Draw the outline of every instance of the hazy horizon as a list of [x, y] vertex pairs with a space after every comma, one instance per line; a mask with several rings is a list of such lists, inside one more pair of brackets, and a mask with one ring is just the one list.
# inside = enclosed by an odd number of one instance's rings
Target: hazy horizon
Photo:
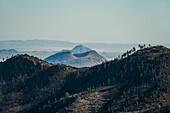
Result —
[[158, 44], [156, 45], [163, 44], [168, 44], [169, 46], [170, 42], [160, 43], [157, 42], [153, 43], [145, 43], [131, 42], [78, 42], [74, 41], [76, 42], [72, 41], [65, 40], [51, 39], [3, 39], [5, 40], [1, 39], [3, 40], [0, 39], [0, 41], [39, 41], [37, 40], [42, 41], [57, 41], [61, 42], [59, 41], [64, 42], [68, 42], [78, 44], [82, 45], [80, 44], [87, 44], [85, 43], [94, 44], [92, 43], [97, 44], [147, 44], [145, 45], [150, 44], [155, 44], [153, 45]]
[[71, 42], [80, 43], [145, 43], [164, 44], [170, 42], [170, 31], [169, 33], [170, 25], [170, 1], [166, 0], [128, 0], [124, 1], [118, 0], [92, 0], [80, 1], [76, 0], [72, 1], [66, 0], [67, 1], [51, 0], [28, 0], [30, 1], [22, 0], [1, 0], [0, 3], [0, 40], [30, 40], [34, 39], [67, 41]]

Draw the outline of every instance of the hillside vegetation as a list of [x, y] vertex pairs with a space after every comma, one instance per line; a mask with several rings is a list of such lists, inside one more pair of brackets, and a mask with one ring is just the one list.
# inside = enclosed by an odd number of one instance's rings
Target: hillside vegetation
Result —
[[[169, 112], [170, 110], [170, 50], [163, 46], [154, 46], [152, 47], [144, 48], [130, 54], [125, 57], [120, 58], [94, 66], [90, 68], [80, 68], [80, 69], [58, 64], [59, 65], [55, 65], [49, 64], [34, 57], [31, 57], [27, 55], [21, 55], [13, 57], [5, 62], [0, 63], [0, 70], [1, 82], [0, 92], [1, 112], [12, 112], [38, 113], [36, 112], [45, 113], [54, 113], [58, 112], [62, 113], [69, 112], [97, 112], [101, 113], [126, 112]], [[13, 64], [15, 68], [9, 67]]]

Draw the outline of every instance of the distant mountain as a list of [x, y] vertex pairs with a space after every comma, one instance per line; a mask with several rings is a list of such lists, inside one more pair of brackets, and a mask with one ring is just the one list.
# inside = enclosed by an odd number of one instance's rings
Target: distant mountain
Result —
[[69, 51], [64, 51], [66, 52], [60, 52], [50, 56], [43, 60], [46, 61], [47, 61], [47, 62], [55, 64], [64, 62], [75, 59], [77, 58]]
[[73, 54], [76, 58], [77, 59], [69, 60], [61, 63], [65, 64], [75, 67], [90, 67], [95, 65], [100, 64], [103, 62], [107, 61], [106, 59], [95, 51], [93, 50], [91, 50], [91, 51], [79, 54]]
[[82, 45], [79, 45], [75, 46], [72, 50], [64, 49], [60, 52], [62, 52], [69, 51], [73, 53], [71, 54], [75, 54], [84, 53], [90, 51], [91, 51], [91, 49], [85, 46]]
[[[78, 45], [80, 46], [77, 46], [71, 50], [69, 51], [60, 52], [56, 54], [50, 56], [43, 60], [48, 62], [51, 63], [56, 64], [58, 63], [68, 65], [75, 67], [90, 67], [101, 63], [106, 61], [106, 59], [95, 51], [90, 49], [90, 48], [85, 47], [82, 45]], [[72, 54], [74, 53], [79, 53], [77, 54]], [[85, 53], [82, 53], [83, 52]]]
[[0, 48], [3, 48], [7, 49], [11, 48], [15, 49], [19, 51], [31, 51], [35, 50], [40, 51], [56, 51], [56, 48], [61, 49], [64, 47], [69, 48], [76, 45], [76, 43], [69, 42], [67, 41], [51, 40], [42, 40], [36, 39], [34, 40], [8, 40], [0, 41]]
[[[5, 113], [69, 113], [67, 112], [74, 113], [84, 112], [97, 113], [107, 113], [120, 112], [127, 113], [131, 112], [150, 113], [170, 113], [170, 85], [170, 49], [163, 46], [152, 46], [154, 47], [149, 47], [138, 50], [126, 56], [126, 57], [103, 63], [99, 65], [89, 68], [74, 68], [69, 66], [57, 64], [58, 65], [53, 65], [43, 61], [35, 57], [32, 57], [28, 55], [18, 55], [11, 58], [4, 62], [0, 62], [0, 112]], [[84, 57], [89, 55], [83, 54], [81, 55], [77, 55], [77, 57]]]
[[5, 58], [4, 59], [11, 57], [13, 54], [13, 56], [19, 54], [17, 53], [19, 52], [14, 49], [1, 49], [0, 52], [0, 59], [1, 59]]
[[35, 56], [42, 59], [46, 58], [51, 55], [55, 54], [57, 51], [19, 51], [19, 54], [27, 54], [31, 56]]
[[[16, 51], [35, 51], [33, 50], [39, 51], [59, 51], [64, 48], [70, 50], [71, 47], [82, 44], [83, 45], [96, 50], [102, 50], [99, 52], [113, 52], [114, 49], [114, 52], [122, 52], [126, 51], [132, 47], [134, 47], [138, 45], [137, 43], [75, 43], [67, 41], [51, 40], [44, 40], [36, 39], [34, 40], [8, 40], [0, 41], [0, 48], [8, 49], [12, 49], [11, 48], [18, 50]], [[170, 47], [170, 44], [166, 43], [168, 44], [162, 44], [165, 46]], [[150, 44], [153, 45], [155, 44]], [[56, 49], [57, 47], [57, 50]]]
[[74, 54], [83, 53], [90, 51], [91, 49], [82, 45], [79, 45], [75, 47], [70, 51]]

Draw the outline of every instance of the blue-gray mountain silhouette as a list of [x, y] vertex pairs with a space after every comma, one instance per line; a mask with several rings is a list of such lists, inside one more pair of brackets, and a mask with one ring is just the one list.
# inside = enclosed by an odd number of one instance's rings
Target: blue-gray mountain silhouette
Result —
[[[57, 53], [48, 57], [45, 59], [44, 60], [50, 63], [57, 64], [57, 63], [64, 64], [76, 67], [90, 67], [98, 64], [102, 64], [101, 63], [106, 61], [106, 59], [95, 51], [90, 49], [90, 48], [85, 47], [82, 45], [80, 45], [73, 48], [73, 49], [69, 51], [65, 51]], [[83, 52], [86, 51], [88, 52]], [[77, 54], [74, 54], [75, 53]]]
[[18, 53], [19, 52], [14, 49], [1, 49], [0, 52], [0, 59], [4, 59], [2, 58], [6, 59], [7, 57], [11, 57], [13, 55], [17, 55]]

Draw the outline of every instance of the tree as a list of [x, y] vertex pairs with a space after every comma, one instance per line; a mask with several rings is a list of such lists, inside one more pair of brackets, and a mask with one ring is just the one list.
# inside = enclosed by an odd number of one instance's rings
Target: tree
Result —
[[127, 56], [129, 56], [130, 51], [127, 50], [127, 54], [126, 52]]
[[126, 56], [126, 53], [125, 53], [120, 57], [122, 58]]
[[140, 44], [138, 46], [141, 50], [143, 47], [145, 47]]
[[143, 47], [147, 46], [145, 45], [144, 43]]
[[141, 48], [141, 45], [139, 43], [138, 47]]
[[135, 46], [134, 48], [133, 46], [133, 52], [137, 51], [136, 50]]

